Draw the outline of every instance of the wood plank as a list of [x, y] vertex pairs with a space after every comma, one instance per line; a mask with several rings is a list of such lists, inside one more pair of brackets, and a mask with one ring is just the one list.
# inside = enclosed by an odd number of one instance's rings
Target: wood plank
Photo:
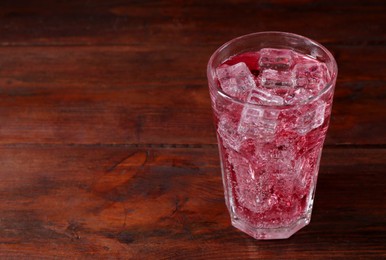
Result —
[[[86, 258], [123, 259], [386, 259], [386, 206], [384, 202], [386, 186], [386, 4], [380, 0], [360, 1], [289, 0], [137, 1], [116, 0], [70, 1], [32, 1], [4, 0], [0, 5], [0, 259], [82, 259]], [[266, 30], [278, 30], [295, 32], [322, 42], [332, 51], [339, 64], [339, 75], [331, 124], [322, 159], [312, 223], [286, 241], [256, 241], [231, 226], [224, 202], [220, 169], [205, 74], [205, 67], [211, 53], [224, 42], [242, 34]]]
[[0, 6], [0, 45], [101, 45], [122, 44], [134, 46], [153, 45], [173, 46], [180, 45], [190, 46], [197, 45], [217, 45], [237, 36], [256, 31], [277, 30], [295, 32], [325, 43], [356, 45], [384, 45], [386, 40], [385, 30], [386, 8], [382, 1], [334, 1], [308, 0], [286, 1], [281, 0], [261, 1], [237, 1], [233, 0], [204, 2], [200, 1], [125, 1], [121, 0], [109, 1], [92, 1], [55, 2], [44, 0], [39, 0], [32, 3], [26, 3], [19, 1], [1, 1]]
[[172, 146], [161, 148], [146, 146], [115, 146], [43, 145], [1, 145], [0, 150], [0, 197], [0, 258], [19, 257], [50, 258], [54, 257], [81, 258], [94, 256], [110, 258], [151, 259], [159, 258], [190, 259], [245, 258], [326, 259], [333, 255], [337, 259], [380, 259], [386, 256], [384, 244], [386, 240], [386, 207], [384, 203], [385, 185], [386, 149], [365, 149], [329, 148], [324, 151], [316, 196], [316, 201], [311, 224], [288, 240], [259, 242], [231, 227], [224, 203], [218, 156], [216, 146]]
[[[195, 55], [191, 55], [191, 49], [184, 47], [178, 48], [157, 46], [153, 48], [143, 47], [18, 47], [0, 48], [0, 96], [2, 101], [0, 107], [0, 143], [80, 143], [87, 144], [104, 143], [119, 144], [150, 143], [203, 144], [216, 142], [214, 132], [205, 72], [206, 63], [212, 50], [206, 47], [195, 47]], [[337, 58], [339, 66], [339, 75], [333, 112], [332, 122], [327, 144], [386, 144], [386, 98], [385, 94], [386, 80], [386, 48], [373, 46], [371, 47], [334, 47], [333, 51]]]

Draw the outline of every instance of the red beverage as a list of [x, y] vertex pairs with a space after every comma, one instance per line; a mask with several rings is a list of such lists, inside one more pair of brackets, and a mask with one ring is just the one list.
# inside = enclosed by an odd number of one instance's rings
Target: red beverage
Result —
[[327, 64], [317, 58], [288, 49], [276, 48], [262, 48], [258, 50], [243, 52], [225, 59], [214, 69], [213, 78], [218, 90], [210, 89], [220, 152], [226, 201], [230, 212], [233, 225], [252, 236], [259, 239], [284, 238], [288, 237], [309, 223], [311, 214], [322, 148], [331, 112], [333, 89], [327, 87], [336, 75], [332, 75]]

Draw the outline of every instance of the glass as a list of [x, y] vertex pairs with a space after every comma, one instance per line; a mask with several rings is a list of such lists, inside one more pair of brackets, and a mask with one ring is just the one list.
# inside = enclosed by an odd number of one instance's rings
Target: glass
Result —
[[[224, 44], [211, 56], [207, 69], [207, 73], [218, 142], [225, 199], [233, 226], [257, 239], [283, 239], [291, 236], [310, 222], [322, 148], [329, 122], [337, 73], [337, 65], [331, 53], [317, 42], [296, 34], [281, 32], [260, 32], [239, 37]], [[248, 52], [259, 52], [261, 56], [264, 48], [287, 49], [295, 53], [307, 56], [325, 65], [329, 78], [317, 92], [295, 103], [277, 103], [274, 98], [271, 103], [258, 103], [234, 97], [222, 88], [216, 69], [232, 57]], [[301, 76], [291, 71], [297, 85], [301, 85]], [[275, 73], [275, 70], [267, 70], [259, 73]]]

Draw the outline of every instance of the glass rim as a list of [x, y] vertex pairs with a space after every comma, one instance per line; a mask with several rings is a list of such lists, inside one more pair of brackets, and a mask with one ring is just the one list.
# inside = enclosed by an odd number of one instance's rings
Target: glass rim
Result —
[[[208, 62], [207, 67], [207, 76], [210, 87], [215, 86], [217, 92], [223, 97], [229, 99], [238, 104], [258, 107], [277, 108], [291, 108], [301, 106], [310, 103], [329, 91], [335, 84], [338, 72], [337, 64], [335, 59], [331, 53], [328, 49], [318, 42], [304, 36], [298, 34], [286, 32], [278, 31], [263, 31], [261, 32], [256, 32], [240, 36], [232, 39], [226, 42], [219, 47], [211, 56]], [[270, 35], [285, 35], [305, 40], [316, 46], [322, 50], [328, 57], [331, 61], [332, 65], [331, 78], [327, 84], [318, 93], [295, 104], [284, 104], [280, 105], [268, 104], [259, 104], [243, 101], [224, 92], [219, 85], [215, 81], [215, 68], [212, 68], [213, 61], [218, 55], [222, 51], [229, 46], [236, 42], [260, 35]]]

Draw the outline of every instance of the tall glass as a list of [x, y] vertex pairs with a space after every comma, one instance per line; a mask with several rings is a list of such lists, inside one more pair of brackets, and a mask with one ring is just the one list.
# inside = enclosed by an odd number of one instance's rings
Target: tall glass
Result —
[[[209, 60], [207, 74], [218, 141], [225, 198], [233, 226], [257, 239], [283, 239], [289, 237], [310, 222], [321, 154], [330, 118], [334, 90], [337, 74], [337, 65], [331, 53], [319, 43], [299, 35], [281, 32], [261, 32], [247, 35], [229, 41], [216, 50]], [[263, 48], [287, 49], [310, 57], [326, 65], [330, 78], [317, 93], [292, 105], [272, 103], [258, 104], [236, 98], [228, 94], [221, 88], [216, 69], [228, 59], [242, 53], [261, 50]]]

